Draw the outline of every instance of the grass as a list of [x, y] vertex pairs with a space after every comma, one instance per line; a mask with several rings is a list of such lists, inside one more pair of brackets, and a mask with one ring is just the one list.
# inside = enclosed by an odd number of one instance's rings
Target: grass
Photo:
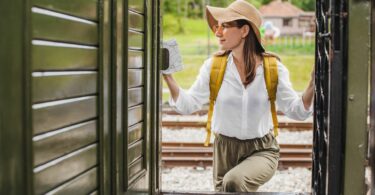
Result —
[[308, 83], [310, 79], [310, 74], [313, 68], [314, 64], [314, 56], [312, 55], [300, 55], [296, 56], [288, 55], [281, 55], [282, 62], [288, 69], [290, 73], [290, 79], [294, 89], [297, 91], [303, 91], [308, 84]]
[[[168, 29], [164, 29], [163, 39], [166, 40], [173, 38], [177, 40], [184, 64], [184, 68], [182, 71], [178, 72], [173, 75], [177, 82], [182, 88], [187, 89], [193, 84], [205, 59], [207, 59], [211, 54], [207, 53], [208, 39], [209, 36], [210, 48], [210, 53], [212, 53], [218, 50], [218, 46], [213, 33], [208, 34], [208, 28], [205, 20], [201, 20], [183, 19], [184, 33], [182, 34], [177, 34], [169, 33]], [[310, 73], [314, 64], [314, 44], [313, 40], [305, 40], [306, 44], [302, 45], [302, 37], [291, 39], [281, 38], [275, 41], [273, 45], [266, 46], [266, 50], [274, 52], [280, 55], [282, 62], [288, 69], [290, 73], [290, 77], [293, 87], [296, 91], [303, 91], [310, 79]], [[169, 93], [163, 93], [163, 100], [166, 101], [169, 97]], [[163, 88], [167, 88], [166, 84], [163, 82]]]

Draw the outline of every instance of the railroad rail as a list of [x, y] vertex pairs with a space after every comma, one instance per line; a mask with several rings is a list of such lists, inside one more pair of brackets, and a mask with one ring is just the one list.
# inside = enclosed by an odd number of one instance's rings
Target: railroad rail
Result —
[[[212, 166], [212, 161], [213, 151], [212, 144], [208, 147], [204, 147], [202, 143], [191, 143], [164, 142], [162, 145], [162, 164], [164, 167], [187, 166], [196, 166], [205, 167]], [[312, 144], [280, 144], [280, 152], [279, 169], [284, 169], [290, 167], [300, 167], [311, 168], [312, 164]]]
[[[181, 114], [177, 112], [173, 109], [169, 107], [163, 107], [162, 114], [171, 115], [181, 115]], [[206, 109], [202, 109], [200, 110], [199, 110], [191, 114], [192, 115], [198, 115], [200, 116], [208, 114], [208, 110]], [[285, 114], [280, 111], [277, 111], [277, 115], [283, 115]]]
[[[162, 126], [164, 127], [176, 129], [187, 128], [205, 128], [206, 126], [206, 122], [204, 121], [162, 121]], [[313, 124], [310, 122], [287, 122], [279, 121], [279, 128], [284, 128], [290, 130], [312, 130], [313, 128]]]

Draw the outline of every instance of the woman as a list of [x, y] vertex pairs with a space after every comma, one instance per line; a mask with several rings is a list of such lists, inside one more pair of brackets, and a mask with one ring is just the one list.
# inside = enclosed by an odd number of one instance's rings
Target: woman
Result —
[[[215, 135], [214, 146], [214, 161], [213, 166], [215, 191], [244, 192], [255, 191], [272, 177], [277, 169], [279, 157], [279, 146], [272, 133], [273, 125], [271, 117], [270, 104], [264, 79], [262, 57], [265, 51], [261, 44], [259, 29], [261, 22], [261, 16], [254, 6], [243, 0], [236, 0], [226, 8], [220, 8], [207, 6], [207, 17], [208, 23], [218, 40], [221, 50], [228, 54], [227, 63], [223, 80], [215, 103], [211, 128]], [[176, 110], [182, 113], [191, 113], [199, 109], [209, 101], [210, 91], [209, 85], [210, 79], [210, 69], [212, 65], [212, 57], [204, 62], [196, 81], [188, 91], [181, 90], [171, 75], [163, 75], [171, 94], [170, 105], [174, 106]], [[286, 67], [277, 61], [278, 79], [276, 98], [278, 109], [285, 113], [288, 117], [299, 120], [303, 120], [309, 117], [312, 111], [314, 81], [312, 77], [302, 97], [298, 96], [291, 86], [289, 79], [289, 73]]]

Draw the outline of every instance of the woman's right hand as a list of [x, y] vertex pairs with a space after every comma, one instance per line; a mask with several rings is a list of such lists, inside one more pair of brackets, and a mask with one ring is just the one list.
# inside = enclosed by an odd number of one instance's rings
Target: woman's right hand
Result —
[[174, 79], [172, 75], [173, 74], [162, 74], [165, 82], [166, 82], [168, 87], [170, 91], [170, 93], [174, 101], [176, 102], [179, 95], [179, 87], [177, 83]]

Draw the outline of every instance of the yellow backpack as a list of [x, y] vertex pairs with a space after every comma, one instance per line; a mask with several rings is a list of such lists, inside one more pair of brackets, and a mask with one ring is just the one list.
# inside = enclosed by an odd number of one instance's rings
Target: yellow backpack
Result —
[[[222, 83], [227, 63], [228, 54], [224, 55], [218, 56], [213, 56], [213, 61], [210, 74], [210, 100], [206, 130], [207, 132], [206, 139], [204, 145], [208, 146], [210, 142], [211, 132], [211, 123], [214, 105], [220, 88]], [[275, 138], [278, 134], [278, 123], [275, 104], [276, 99], [276, 95], [278, 80], [278, 75], [277, 64], [276, 59], [280, 59], [274, 54], [270, 53], [263, 53], [263, 63], [266, 86], [271, 106], [272, 117], [273, 121], [274, 128], [274, 132]]]

